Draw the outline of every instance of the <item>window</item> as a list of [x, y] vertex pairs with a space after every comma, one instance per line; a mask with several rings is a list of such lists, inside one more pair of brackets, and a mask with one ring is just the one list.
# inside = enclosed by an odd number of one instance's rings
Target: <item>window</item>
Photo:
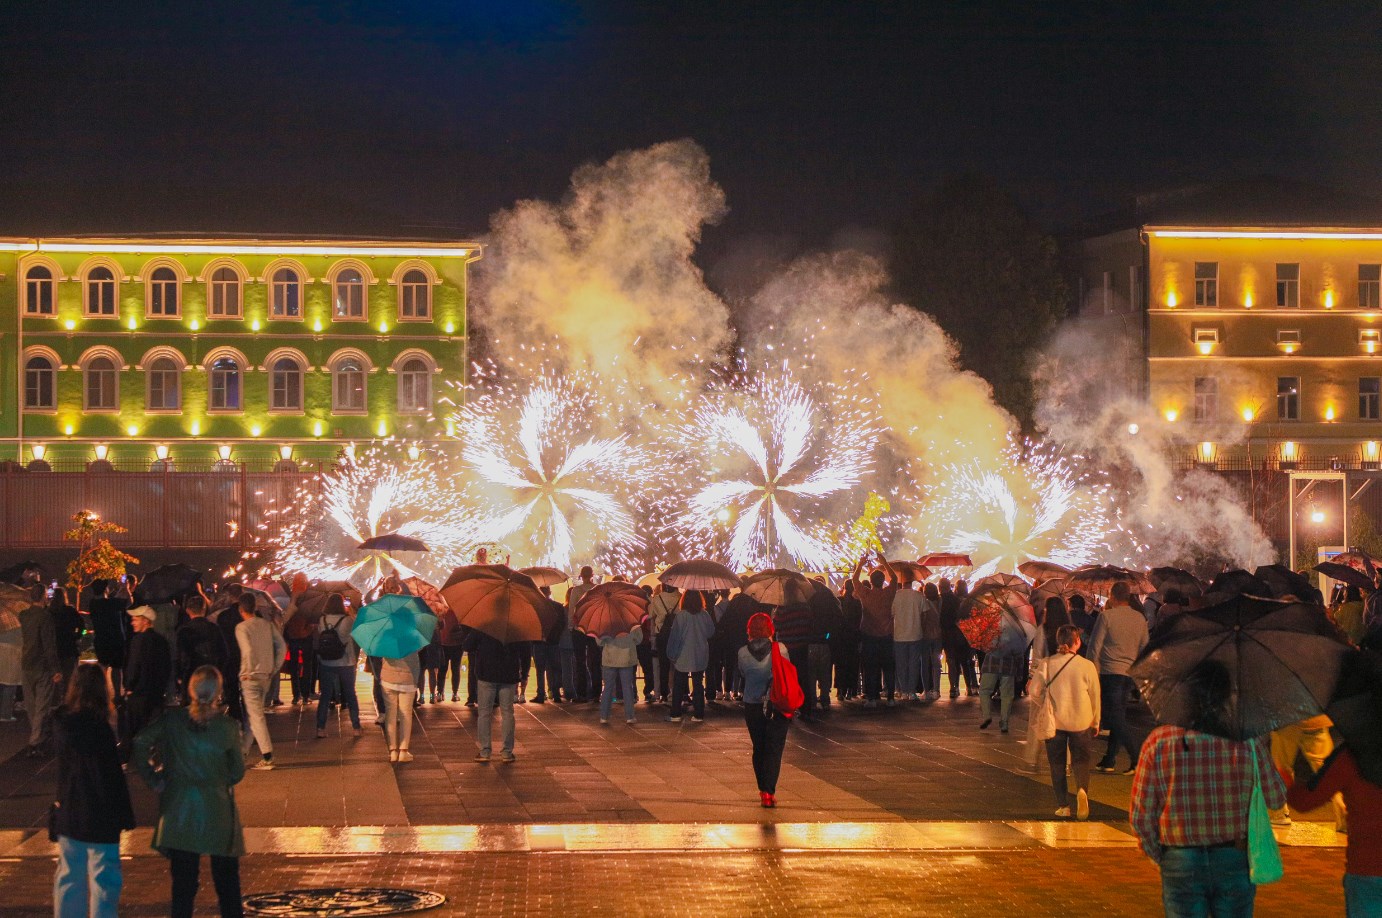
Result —
[[147, 372], [147, 390], [146, 397], [147, 411], [175, 411], [180, 409], [180, 369], [177, 362], [170, 357], [162, 356], [152, 361]]
[[1286, 264], [1276, 264], [1276, 304], [1278, 308], [1294, 308], [1299, 306], [1299, 264], [1294, 263]]
[[98, 266], [91, 269], [86, 275], [86, 314], [90, 316], [116, 316], [116, 282], [114, 273], [108, 267]]
[[1194, 381], [1194, 420], [1198, 422], [1212, 422], [1218, 420], [1218, 392], [1217, 377], [1197, 377]]
[[37, 265], [28, 269], [25, 274], [25, 310], [27, 315], [55, 315], [55, 284], [53, 272], [47, 266]]
[[1382, 264], [1360, 264], [1358, 270], [1358, 307], [1366, 309], [1378, 309], [1382, 304]]
[[422, 358], [412, 357], [405, 361], [398, 372], [398, 410], [402, 412], [417, 413], [426, 412], [431, 409], [431, 371], [427, 363]]
[[425, 272], [414, 268], [404, 274], [400, 283], [400, 319], [417, 319], [424, 320], [430, 318], [430, 283]]
[[110, 357], [98, 356], [89, 360], [84, 369], [84, 411], [114, 411], [118, 409], [118, 381], [115, 363]]
[[159, 267], [152, 272], [149, 279], [148, 308], [149, 315], [153, 317], [177, 317], [179, 312], [179, 295], [177, 274], [170, 267]]
[[1218, 266], [1217, 262], [1195, 262], [1195, 307], [1217, 307], [1217, 288]]
[[353, 268], [345, 268], [337, 274], [334, 283], [334, 316], [338, 319], [364, 319], [364, 279], [360, 272]]
[[1300, 377], [1279, 377], [1277, 389], [1277, 415], [1279, 421], [1294, 421], [1299, 420], [1300, 404]]
[[1302, 342], [1301, 331], [1297, 329], [1279, 329], [1276, 334], [1276, 340], [1279, 350], [1288, 355], [1294, 354], [1300, 350]]
[[42, 356], [35, 356], [28, 359], [25, 364], [25, 408], [31, 410], [52, 410], [56, 408], [56, 369], [54, 364], [49, 358]]
[[339, 361], [333, 368], [333, 413], [361, 413], [365, 411], [366, 384], [364, 367], [360, 361], [352, 356]]
[[301, 280], [297, 272], [289, 268], [281, 268], [272, 274], [271, 285], [271, 314], [274, 318], [297, 319], [302, 317], [301, 307], [302, 297]]
[[303, 371], [301, 365], [291, 357], [281, 357], [272, 364], [270, 390], [271, 398], [270, 409], [274, 411], [301, 411], [303, 407]]
[[208, 316], [215, 318], [238, 318], [241, 310], [241, 299], [240, 278], [233, 269], [224, 266], [216, 269], [212, 274], [210, 284], [210, 298]]
[[242, 406], [241, 391], [241, 367], [233, 357], [225, 356], [217, 359], [212, 363], [210, 373], [210, 392], [209, 411], [240, 411]]
[[1382, 378], [1376, 377], [1360, 377], [1358, 384], [1358, 408], [1360, 420], [1377, 420], [1382, 419], [1380, 411], [1382, 400]]

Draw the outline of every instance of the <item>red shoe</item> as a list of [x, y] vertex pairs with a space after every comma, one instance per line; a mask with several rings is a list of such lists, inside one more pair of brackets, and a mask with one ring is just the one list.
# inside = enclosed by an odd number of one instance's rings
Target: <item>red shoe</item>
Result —
[[770, 793], [760, 791], [760, 800], [762, 808], [772, 808], [775, 802], [773, 797]]

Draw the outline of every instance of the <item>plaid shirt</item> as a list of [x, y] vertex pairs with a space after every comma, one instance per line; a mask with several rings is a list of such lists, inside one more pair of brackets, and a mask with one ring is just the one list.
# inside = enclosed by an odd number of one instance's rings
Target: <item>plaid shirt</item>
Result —
[[[1156, 728], [1144, 742], [1134, 780], [1130, 822], [1139, 838], [1142, 850], [1159, 864], [1164, 846], [1206, 846], [1247, 838], [1249, 808], [1253, 783], [1251, 751], [1247, 742], [1240, 742], [1164, 724]], [[1257, 769], [1267, 807], [1275, 810], [1285, 804], [1285, 788], [1273, 765], [1266, 741], [1257, 739]]]

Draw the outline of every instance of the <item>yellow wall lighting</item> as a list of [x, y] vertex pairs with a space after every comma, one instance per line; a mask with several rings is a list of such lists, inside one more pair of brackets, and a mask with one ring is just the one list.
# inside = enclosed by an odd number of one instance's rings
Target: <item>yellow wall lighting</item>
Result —
[[1214, 442], [1205, 441], [1198, 444], [1198, 457], [1200, 462], [1207, 463], [1214, 463], [1217, 453], [1217, 448]]
[[189, 322], [189, 326], [192, 331], [196, 331], [200, 329], [200, 321], [194, 319]]
[[223, 444], [218, 447], [218, 455], [221, 460], [226, 461], [230, 459], [232, 452], [232, 447], [228, 444]]
[[32, 251], [127, 254], [162, 252], [223, 255], [242, 254], [277, 255], [353, 255], [358, 256], [463, 258], [472, 254], [473, 243], [456, 246], [385, 244], [342, 245], [338, 243], [304, 241], [297, 244], [226, 244], [213, 241], [166, 243], [153, 242], [45, 241], [40, 239], [32, 241], [0, 243], [0, 248], [11, 251]]
[[158, 460], [166, 460], [169, 455], [169, 447], [164, 444], [158, 444], [155, 448], [155, 455]]
[[75, 329], [76, 324], [75, 320], [71, 319], [67, 319], [64, 323], [65, 328], [70, 331]]
[[129, 425], [126, 429], [128, 436], [133, 437], [137, 436], [139, 432], [139, 428], [135, 425]]
[[34, 444], [31, 448], [31, 452], [34, 460], [39, 461], [43, 460], [46, 453], [46, 446], [42, 444]]
[[1333, 405], [1327, 405], [1324, 412], [1324, 417], [1326, 421], [1331, 422], [1335, 420], [1336, 414], [1335, 409]]
[[321, 318], [314, 319], [313, 327], [314, 331], [319, 333], [323, 331], [323, 324]]
[[127, 327], [132, 331], [137, 329], [138, 325], [136, 318], [132, 317], [127, 321]]
[[200, 435], [201, 431], [200, 421], [193, 420], [190, 424], [190, 432], [191, 436], [196, 437]]
[[1280, 455], [1282, 461], [1293, 462], [1297, 461], [1299, 456], [1299, 445], [1293, 441], [1286, 441], [1282, 443]]
[[1281, 350], [1286, 354], [1291, 355], [1295, 353], [1299, 346], [1299, 342], [1289, 341], [1284, 341], [1280, 343]]
[[105, 444], [96, 444], [94, 448], [94, 453], [96, 461], [105, 461], [108, 455], [109, 447]]
[[1173, 291], [1166, 294], [1166, 304], [1168, 308], [1176, 308], [1178, 301], [1177, 294]]
[[1254, 419], [1255, 413], [1252, 407], [1245, 407], [1242, 408], [1241, 413], [1242, 419], [1246, 422], [1251, 423]]
[[379, 326], [380, 333], [386, 333], [389, 331], [389, 327], [387, 323], [381, 323]]
[[387, 434], [387, 430], [386, 421], [380, 420], [377, 426], [377, 435], [384, 438]]
[[1173, 408], [1167, 408], [1163, 413], [1165, 420], [1169, 423], [1174, 423], [1178, 417], [1178, 411]]
[[313, 425], [313, 435], [320, 438], [323, 434], [323, 425], [321, 421], [315, 421]]
[[447, 321], [444, 326], [444, 330], [446, 334], [454, 334], [455, 330], [455, 326], [454, 322]]
[[1373, 462], [1377, 462], [1382, 454], [1382, 444], [1378, 441], [1364, 441], [1362, 454], [1365, 461]]
[[1199, 353], [1203, 356], [1208, 356], [1212, 354], [1215, 343], [1211, 340], [1202, 340], [1197, 342], [1197, 346]]
[[279, 447], [279, 453], [281, 460], [288, 461], [286, 460], [291, 460], [293, 452], [293, 446], [285, 444]]
[[1173, 239], [1271, 239], [1294, 240], [1325, 239], [1352, 240], [1382, 240], [1382, 231], [1242, 231], [1220, 230], [1157, 230], [1150, 233], [1153, 237]]
[[250, 428], [250, 432], [251, 436], [255, 437], [259, 437], [262, 433], [262, 429], [261, 425], [257, 424], [253, 424]]
[[69, 437], [73, 436], [75, 432], [75, 428], [73, 424], [65, 425], [64, 430], [65, 435]]
[[254, 318], [250, 324], [251, 330], [256, 332], [260, 330], [261, 326], [260, 320], [258, 318]]
[[1244, 294], [1244, 306], [1247, 310], [1253, 308], [1253, 295], [1251, 291], [1249, 291]]

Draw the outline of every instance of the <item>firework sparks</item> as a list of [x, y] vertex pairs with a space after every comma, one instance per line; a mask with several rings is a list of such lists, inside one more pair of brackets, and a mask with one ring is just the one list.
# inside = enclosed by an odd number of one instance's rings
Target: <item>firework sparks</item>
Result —
[[831, 501], [857, 495], [862, 476], [871, 469], [880, 427], [875, 414], [860, 408], [848, 385], [820, 384], [808, 389], [795, 379], [785, 365], [780, 373], [754, 376], [738, 385], [725, 385], [710, 394], [692, 412], [681, 433], [689, 450], [707, 455], [713, 467], [706, 479], [690, 496], [674, 524], [687, 544], [719, 547], [739, 570], [776, 566], [784, 553], [804, 569], [823, 570], [840, 558], [842, 525], [826, 523]]

